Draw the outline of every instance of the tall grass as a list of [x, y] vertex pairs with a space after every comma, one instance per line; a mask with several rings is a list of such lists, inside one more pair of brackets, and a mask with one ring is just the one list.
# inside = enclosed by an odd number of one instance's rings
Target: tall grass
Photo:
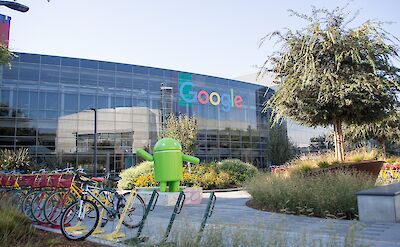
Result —
[[[326, 153], [318, 154], [310, 154], [298, 157], [288, 162], [288, 172], [292, 174], [293, 173], [304, 173], [316, 168], [325, 168], [331, 165], [335, 165], [339, 164], [335, 157], [335, 153], [331, 151]], [[345, 158], [345, 162], [358, 162], [364, 160], [375, 160], [382, 159], [380, 152], [376, 149], [360, 148], [346, 153]]]
[[0, 246], [36, 246], [32, 239], [35, 235], [35, 229], [33, 228], [29, 219], [14, 207], [7, 201], [2, 201], [0, 204]]
[[[300, 230], [296, 233], [285, 231], [286, 225], [277, 223], [250, 226], [240, 225], [233, 226], [225, 225], [211, 225], [207, 227], [199, 240], [198, 235], [198, 228], [193, 226], [193, 224], [183, 224], [179, 228], [175, 228], [167, 242], [158, 245], [153, 239], [139, 245], [137, 241], [128, 240], [124, 243], [129, 246], [155, 246], [168, 247], [172, 246], [177, 247], [229, 247], [233, 246], [242, 247], [252, 246], [281, 247], [341, 247], [343, 246], [348, 247], [361, 246], [366, 247], [371, 245], [367, 245], [365, 240], [362, 244], [357, 238], [357, 233], [352, 226], [348, 229], [347, 235], [340, 237], [331, 232], [320, 235], [320, 236]], [[160, 235], [164, 234], [161, 231]]]
[[292, 174], [291, 176], [274, 175], [269, 173], [258, 175], [247, 183], [246, 190], [251, 194], [252, 198], [250, 205], [263, 210], [293, 214], [323, 217], [353, 219], [357, 217], [357, 205], [355, 193], [361, 190], [373, 188], [375, 183], [375, 179], [366, 174], [349, 171], [336, 171], [319, 174], [316, 176], [305, 176]]

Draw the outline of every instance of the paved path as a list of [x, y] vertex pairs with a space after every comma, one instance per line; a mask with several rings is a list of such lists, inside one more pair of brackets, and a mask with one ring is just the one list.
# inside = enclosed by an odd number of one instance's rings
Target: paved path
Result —
[[[239, 242], [244, 246], [268, 246], [268, 242], [274, 246], [331, 246], [370, 246], [385, 247], [400, 246], [400, 224], [381, 224], [375, 223], [367, 224], [356, 221], [325, 219], [265, 212], [260, 211], [249, 208], [244, 205], [250, 196], [244, 191], [226, 192], [216, 193], [217, 200], [214, 213], [208, 222], [205, 238], [217, 238], [223, 236], [223, 245], [229, 246]], [[169, 240], [174, 239], [178, 233], [184, 233], [198, 231], [204, 213], [209, 194], [204, 194], [202, 204], [194, 206], [185, 205], [181, 213], [177, 216]], [[173, 208], [169, 207], [156, 206], [155, 210], [150, 214], [142, 235], [149, 236], [151, 242], [156, 243], [160, 241], [168, 224]], [[122, 227], [128, 239], [134, 237], [137, 229], [129, 229]], [[101, 241], [100, 242], [116, 246], [124, 245]], [[107, 224], [107, 231], [111, 232], [112, 224]], [[90, 240], [99, 241], [99, 239], [90, 236]]]

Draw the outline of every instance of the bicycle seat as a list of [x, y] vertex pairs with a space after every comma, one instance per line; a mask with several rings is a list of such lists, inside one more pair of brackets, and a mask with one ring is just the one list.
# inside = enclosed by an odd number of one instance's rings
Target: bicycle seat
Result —
[[121, 180], [121, 176], [120, 178], [117, 174], [116, 176], [110, 176], [108, 179], [109, 181], [116, 182], [120, 180]]
[[102, 177], [92, 177], [91, 180], [99, 183], [103, 183], [105, 179]]

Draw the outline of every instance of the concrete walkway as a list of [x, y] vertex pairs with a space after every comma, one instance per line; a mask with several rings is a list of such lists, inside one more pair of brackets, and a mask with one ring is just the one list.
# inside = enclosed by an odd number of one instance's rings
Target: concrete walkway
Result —
[[[205, 241], [213, 239], [221, 241], [221, 245], [229, 246], [233, 245], [246, 246], [331, 246], [372, 246], [383, 247], [400, 246], [400, 224], [383, 224], [373, 223], [367, 224], [356, 221], [325, 219], [265, 212], [248, 208], [245, 204], [250, 197], [248, 193], [243, 191], [225, 192], [216, 193], [217, 200], [214, 212], [208, 223], [203, 237]], [[176, 240], [180, 234], [186, 235], [198, 231], [205, 209], [209, 194], [204, 193], [202, 204], [193, 206], [185, 205], [181, 213], [177, 216], [170, 235], [169, 240]], [[148, 236], [151, 243], [158, 243], [162, 238], [172, 213], [173, 207], [156, 206], [155, 210], [149, 214], [142, 236]], [[89, 240], [113, 246], [124, 246], [121, 242], [117, 243], [105, 241], [98, 238], [90, 237]], [[137, 229], [130, 229], [123, 227], [121, 231], [126, 234], [125, 240], [134, 237]], [[109, 233], [116, 222], [109, 222], [106, 227]]]

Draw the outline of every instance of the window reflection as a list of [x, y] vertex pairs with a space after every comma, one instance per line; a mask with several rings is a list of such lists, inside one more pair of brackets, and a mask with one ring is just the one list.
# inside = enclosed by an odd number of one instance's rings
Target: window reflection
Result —
[[268, 120], [270, 113], [261, 113], [265, 90], [259, 86], [221, 78], [188, 73], [184, 73], [184, 80], [191, 80], [195, 85], [197, 90], [205, 90], [210, 93], [215, 91], [221, 94], [234, 89], [235, 94], [241, 95], [244, 103], [242, 108], [230, 107], [229, 111], [221, 111], [221, 105], [201, 104], [197, 101], [187, 104], [180, 102], [178, 96], [182, 73], [175, 71], [99, 61], [27, 54], [21, 54], [20, 59], [15, 60], [10, 70], [3, 68], [3, 79], [0, 89], [0, 147], [28, 147], [35, 161], [51, 164], [81, 166], [87, 169], [93, 169], [94, 113], [90, 108], [97, 108], [98, 166], [100, 170], [104, 168], [110, 171], [118, 171], [136, 163], [135, 150], [140, 147], [152, 148], [158, 137], [160, 125], [160, 85], [171, 86], [173, 90], [172, 110], [177, 114], [185, 114], [196, 117], [198, 121], [199, 131], [196, 155], [204, 161], [226, 158], [239, 158], [259, 164], [264, 164], [266, 160], [265, 152], [269, 125]]

